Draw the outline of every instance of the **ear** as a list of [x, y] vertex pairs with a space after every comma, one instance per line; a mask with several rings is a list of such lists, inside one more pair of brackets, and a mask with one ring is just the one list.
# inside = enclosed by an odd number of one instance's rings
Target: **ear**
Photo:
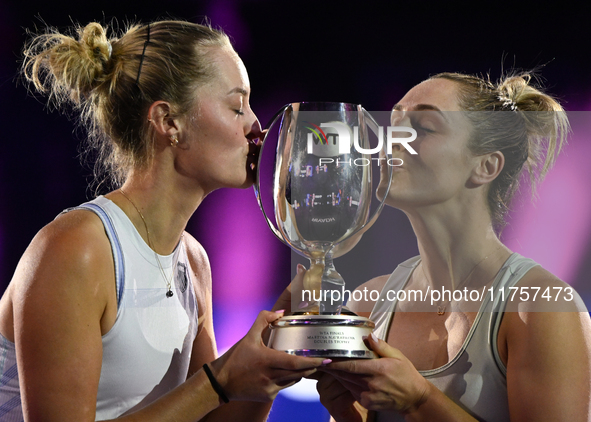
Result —
[[499, 151], [494, 152], [476, 157], [477, 160], [470, 177], [470, 181], [473, 185], [478, 186], [490, 183], [500, 174], [504, 166], [504, 157], [503, 153]]
[[178, 119], [173, 118], [171, 106], [167, 101], [155, 101], [150, 107], [148, 111], [148, 120], [154, 129], [157, 135], [167, 138], [178, 135], [180, 128]]

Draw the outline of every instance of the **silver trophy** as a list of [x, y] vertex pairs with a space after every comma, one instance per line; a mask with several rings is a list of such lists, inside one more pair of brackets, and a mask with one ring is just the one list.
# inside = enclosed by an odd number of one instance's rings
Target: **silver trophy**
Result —
[[[262, 211], [273, 233], [296, 252], [310, 259], [310, 267], [304, 279], [304, 292], [292, 292], [292, 315], [282, 317], [271, 325], [269, 347], [292, 354], [316, 357], [374, 358], [375, 354], [364, 345], [363, 337], [372, 333], [374, 322], [354, 314], [343, 307], [345, 283], [332, 261], [350, 251], [359, 241], [362, 235], [376, 220], [383, 206], [391, 180], [392, 171], [382, 147], [383, 136], [380, 128], [370, 115], [359, 105], [344, 103], [290, 103], [282, 108], [272, 120], [259, 156], [255, 192]], [[274, 222], [268, 219], [261, 193], [261, 173], [263, 154], [271, 128], [279, 122], [272, 186]], [[387, 181], [377, 200], [375, 182], [378, 177], [377, 172], [381, 170]], [[377, 147], [371, 147], [368, 129], [374, 132], [373, 138], [380, 140]], [[383, 168], [376, 170], [376, 163]]]

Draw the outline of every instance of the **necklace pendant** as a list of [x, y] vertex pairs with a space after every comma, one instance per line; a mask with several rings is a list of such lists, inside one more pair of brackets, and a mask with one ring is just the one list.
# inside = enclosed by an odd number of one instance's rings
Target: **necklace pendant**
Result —
[[437, 315], [441, 316], [445, 314], [445, 310], [446, 306], [438, 306], [437, 309]]
[[172, 290], [169, 289], [166, 293], [166, 297], [169, 298], [173, 296], [173, 294]]

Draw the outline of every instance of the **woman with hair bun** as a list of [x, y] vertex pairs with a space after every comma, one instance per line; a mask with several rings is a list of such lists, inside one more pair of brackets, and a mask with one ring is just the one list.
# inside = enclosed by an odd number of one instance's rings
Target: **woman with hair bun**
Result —
[[26, 48], [23, 73], [36, 89], [49, 97], [50, 105], [60, 109], [71, 105], [79, 113], [82, 124], [88, 129], [90, 145], [98, 153], [98, 170], [119, 188], [80, 206], [66, 210], [37, 234], [21, 259], [12, 280], [0, 302], [0, 420], [5, 421], [91, 421], [98, 420], [144, 421], [265, 421], [271, 401], [280, 390], [315, 372], [323, 359], [297, 357], [266, 348], [262, 341], [263, 330], [283, 312], [261, 312], [248, 334], [218, 359], [212, 322], [210, 266], [205, 252], [199, 243], [183, 229], [207, 193], [222, 187], [244, 188], [252, 185], [261, 127], [249, 104], [250, 87], [246, 69], [225, 34], [203, 25], [179, 21], [160, 21], [145, 25], [134, 25], [118, 37], [107, 38], [106, 30], [96, 22], [77, 29], [77, 37], [53, 31], [34, 37]]
[[530, 74], [511, 75], [494, 84], [484, 78], [443, 72], [415, 86], [393, 107], [391, 124], [414, 127], [418, 138], [411, 144], [418, 154], [412, 155], [404, 149], [394, 149], [393, 155], [404, 162], [395, 168], [386, 203], [403, 211], [408, 216], [417, 238], [420, 255], [401, 263], [392, 274], [372, 279], [357, 289], [382, 292], [375, 302], [349, 302], [351, 309], [376, 321], [376, 329], [366, 342], [381, 359], [333, 362], [316, 375], [321, 400], [336, 421], [498, 421], [590, 421], [591, 363], [591, 328], [589, 315], [574, 289], [531, 260], [510, 251], [498, 238], [509, 204], [525, 169], [534, 185], [544, 177], [559, 152], [569, 128], [566, 114], [558, 102], [532, 85]]

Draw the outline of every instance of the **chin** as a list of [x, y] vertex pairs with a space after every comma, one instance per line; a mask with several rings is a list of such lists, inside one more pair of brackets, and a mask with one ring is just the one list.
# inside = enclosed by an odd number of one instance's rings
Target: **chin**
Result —
[[258, 176], [258, 172], [256, 168], [256, 164], [252, 163], [248, 160], [247, 163], [245, 171], [245, 181], [243, 185], [244, 189], [251, 186], [255, 183]]
[[255, 182], [256, 177], [256, 173], [252, 171], [247, 171], [243, 178], [242, 178], [230, 187], [232, 187], [242, 189], [246, 189], [252, 187]]
[[250, 180], [246, 180], [242, 185], [238, 186], [237, 187], [237, 188], [242, 189], [246, 189], [252, 187], [254, 183], [254, 181]]
[[387, 187], [387, 183], [382, 180], [381, 180], [376, 190], [376, 198], [380, 201], [382, 201], [386, 193]]
[[385, 201], [385, 205], [398, 209], [403, 210], [407, 209], [412, 206], [412, 201], [408, 202], [408, 198], [401, 198], [399, 195], [395, 196], [389, 194]]

